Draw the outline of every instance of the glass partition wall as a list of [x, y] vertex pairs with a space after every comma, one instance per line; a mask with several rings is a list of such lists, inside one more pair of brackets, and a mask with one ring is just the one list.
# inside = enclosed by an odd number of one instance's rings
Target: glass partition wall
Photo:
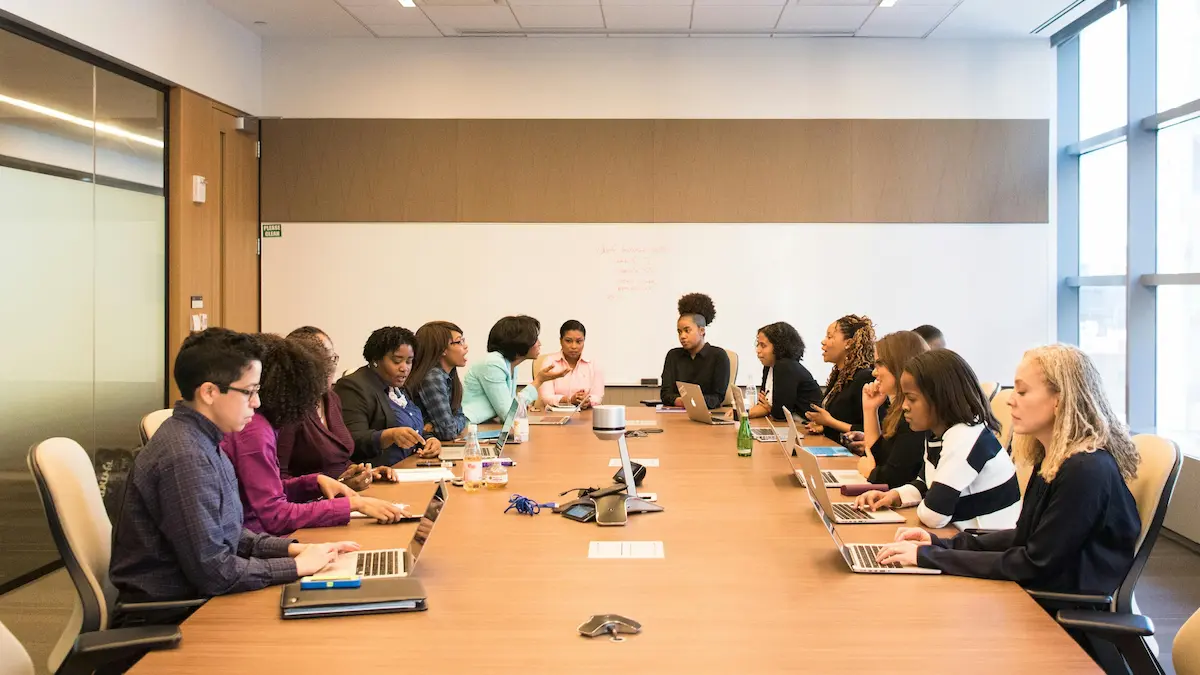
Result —
[[25, 462], [30, 446], [44, 439], [62, 435], [75, 440], [93, 455], [100, 448], [132, 448], [137, 445], [140, 416], [163, 405], [165, 392], [166, 230], [165, 168], [165, 90], [106, 69], [0, 27], [0, 428], [0, 591], [52, 565], [58, 557]]

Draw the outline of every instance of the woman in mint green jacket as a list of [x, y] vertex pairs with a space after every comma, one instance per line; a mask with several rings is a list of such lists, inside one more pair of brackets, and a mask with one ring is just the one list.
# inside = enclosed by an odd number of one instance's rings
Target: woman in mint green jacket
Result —
[[[515, 373], [516, 367], [524, 361], [536, 359], [540, 352], [540, 322], [528, 315], [502, 317], [490, 330], [487, 343], [487, 353], [484, 360], [470, 364], [463, 382], [462, 409], [470, 422], [478, 424], [500, 419], [505, 415], [517, 395]], [[549, 364], [542, 371], [535, 373], [533, 383], [520, 393], [527, 406], [536, 401], [540, 384], [560, 378], [570, 370]]]

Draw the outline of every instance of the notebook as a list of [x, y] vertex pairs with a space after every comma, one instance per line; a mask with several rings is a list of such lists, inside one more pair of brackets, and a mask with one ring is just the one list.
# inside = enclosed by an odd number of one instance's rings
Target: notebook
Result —
[[280, 604], [282, 619], [312, 618], [338, 616], [376, 614], [398, 612], [423, 611], [427, 609], [426, 593], [419, 579], [412, 577], [397, 577], [393, 578], [364, 579], [359, 588], [308, 590], [302, 590], [300, 583], [287, 584], [282, 590]]

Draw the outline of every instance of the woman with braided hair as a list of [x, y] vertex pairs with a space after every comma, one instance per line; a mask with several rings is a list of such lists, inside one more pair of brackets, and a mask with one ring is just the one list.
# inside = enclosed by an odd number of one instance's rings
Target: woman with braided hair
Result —
[[873, 380], [872, 371], [875, 360], [875, 331], [871, 319], [864, 315], [846, 315], [830, 324], [822, 344], [823, 361], [834, 364], [827, 383], [823, 406], [812, 405], [813, 410], [805, 415], [809, 422], [806, 426], [808, 433], [824, 434], [827, 438], [839, 442], [843, 433], [863, 430], [862, 389]]
[[661, 401], [663, 405], [681, 407], [683, 402], [680, 396], [677, 383], [682, 382], [698, 385], [702, 391], [706, 406], [711, 410], [720, 407], [726, 397], [730, 376], [730, 364], [728, 353], [723, 349], [707, 343], [705, 338], [706, 328], [715, 318], [716, 311], [712, 300], [707, 294], [691, 293], [681, 297], [678, 302], [677, 336], [681, 346], [670, 350], [666, 355], [661, 381]]

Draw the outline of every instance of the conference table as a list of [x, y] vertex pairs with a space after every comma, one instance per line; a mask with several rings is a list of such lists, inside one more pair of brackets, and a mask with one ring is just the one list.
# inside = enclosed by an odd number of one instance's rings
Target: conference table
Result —
[[[936, 575], [857, 574], [850, 572], [776, 443], [756, 443], [752, 458], [736, 456], [737, 425], [711, 426], [691, 422], [686, 415], [630, 407], [629, 420], [650, 420], [664, 432], [627, 440], [632, 458], [659, 460], [647, 473], [642, 491], [656, 492], [664, 512], [632, 515], [624, 528], [571, 521], [546, 509], [533, 517], [504, 511], [513, 492], [544, 502], [570, 500], [557, 494], [571, 488], [610, 485], [618, 444], [593, 437], [590, 412], [577, 413], [567, 426], [532, 426], [529, 442], [504, 448], [515, 461], [506, 490], [469, 493], [455, 486], [415, 569], [428, 594], [428, 612], [284, 621], [280, 617], [278, 587], [212, 599], [182, 625], [183, 643], [176, 649], [148, 654], [136, 667], [135, 673], [257, 673], [403, 672], [570, 673], [965, 673], [1100, 673], [1085, 652], [1015, 583]], [[354, 540], [368, 548], [406, 547], [416, 524], [383, 525], [356, 519], [345, 527], [302, 530], [293, 536], [303, 542]], [[593, 614], [618, 613], [642, 623], [642, 632], [622, 642], [580, 636], [576, 628]], [[595, 559], [588, 556], [590, 541], [662, 541], [662, 559]], [[433, 484], [374, 484], [366, 494], [423, 508], [433, 492]], [[883, 543], [892, 539], [896, 525], [839, 525], [838, 532], [847, 543]], [[853, 468], [854, 458], [821, 459], [824, 468]], [[828, 444], [823, 437], [809, 437], [807, 444]], [[915, 525], [915, 509], [900, 511]]]

